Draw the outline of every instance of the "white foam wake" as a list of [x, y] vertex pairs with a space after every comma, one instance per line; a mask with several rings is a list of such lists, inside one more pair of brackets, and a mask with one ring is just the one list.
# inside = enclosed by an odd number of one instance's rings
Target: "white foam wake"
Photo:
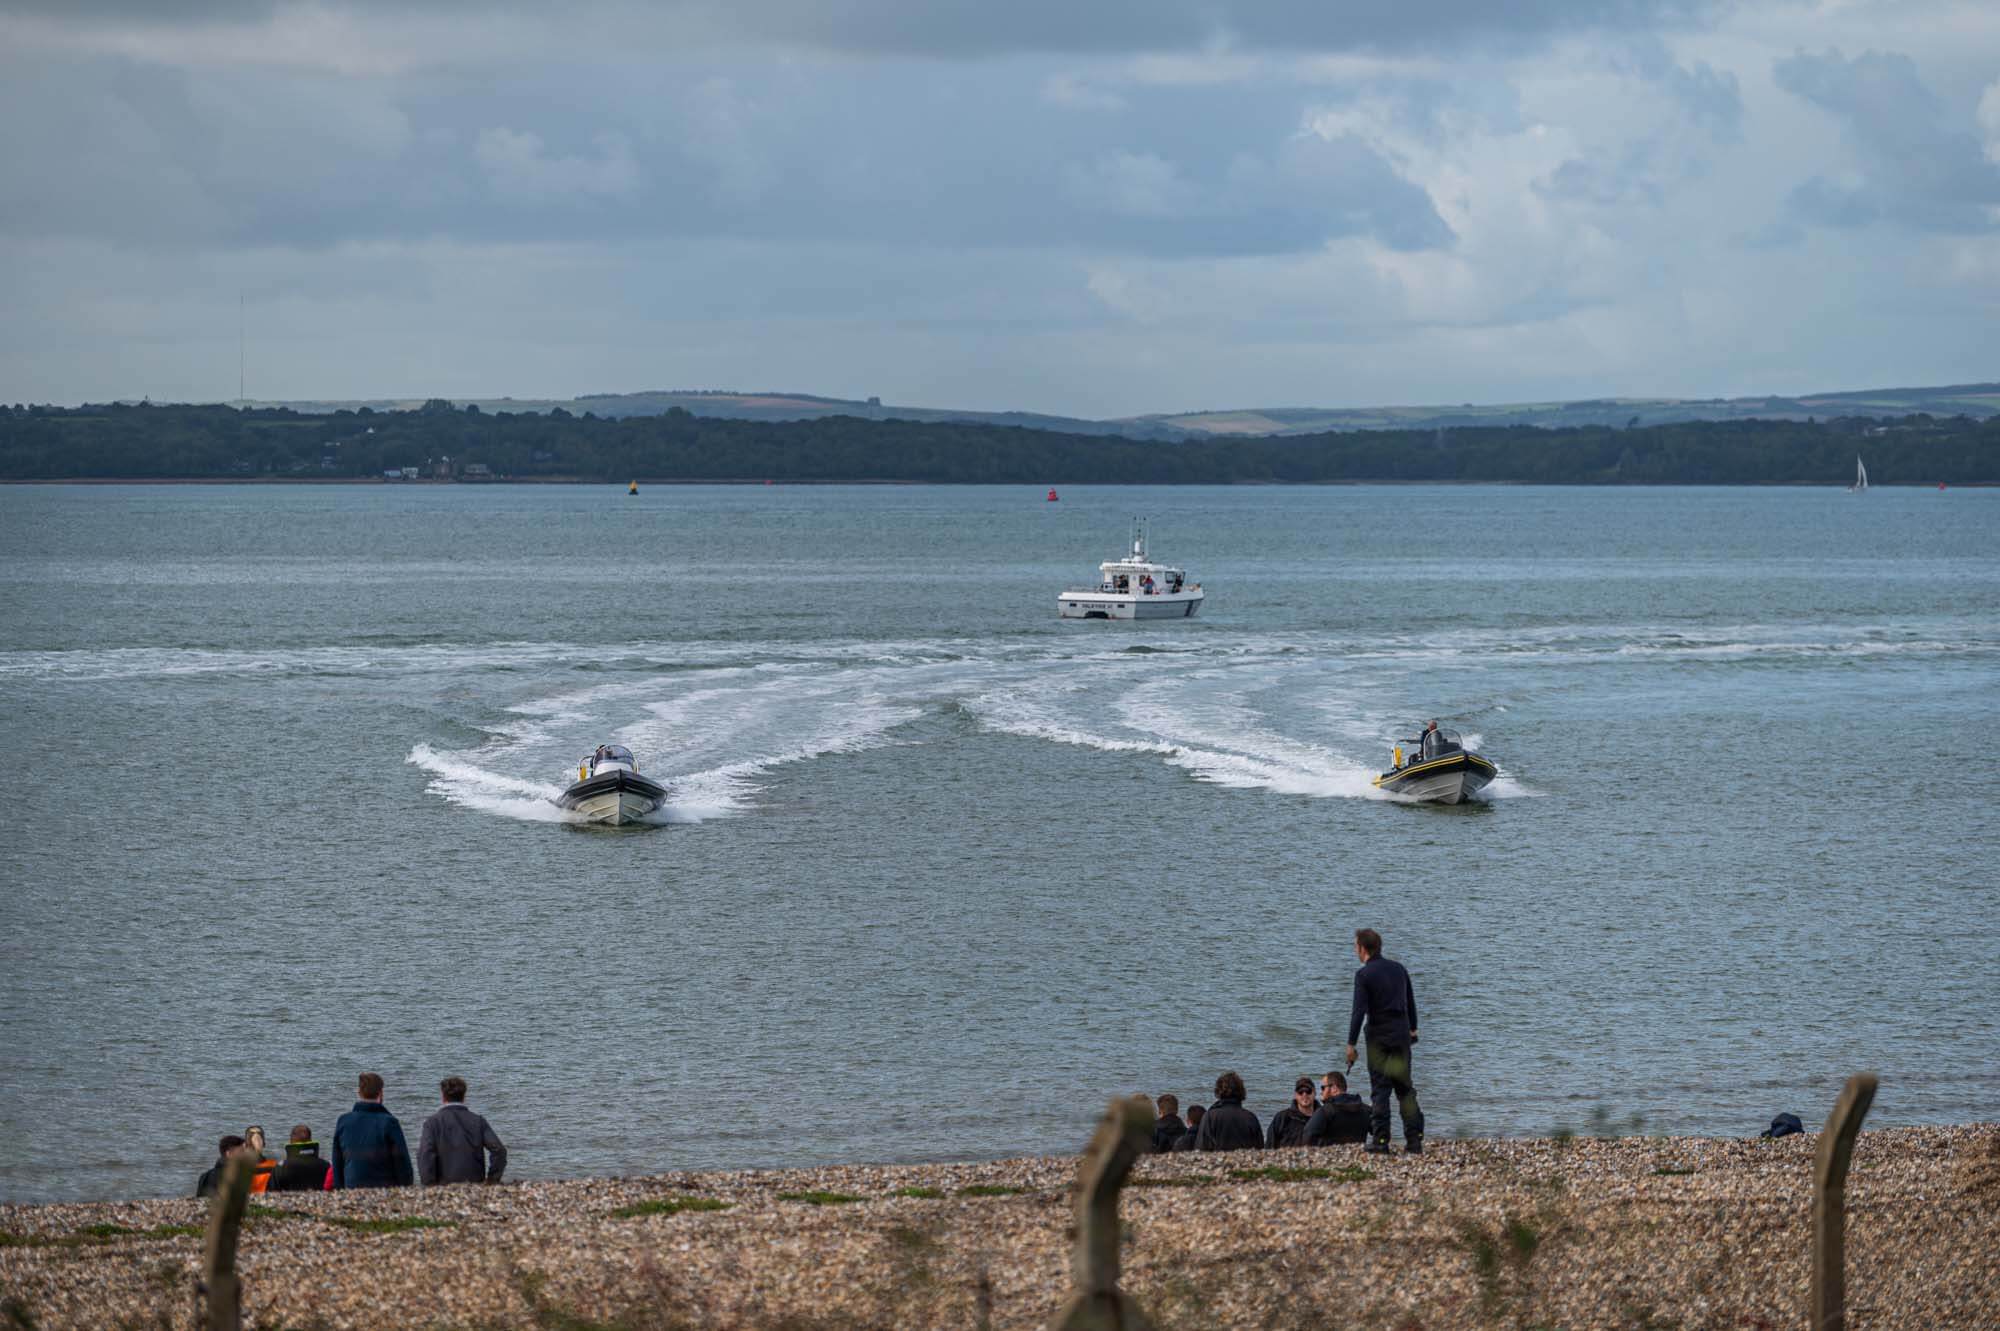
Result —
[[431, 774], [428, 790], [461, 807], [531, 821], [564, 822], [571, 816], [554, 802], [563, 787], [514, 777], [479, 766], [464, 755], [436, 750], [421, 742], [413, 747], [406, 761]]
[[[1108, 680], [1097, 678], [1054, 689], [1045, 684], [994, 690], [966, 700], [965, 709], [988, 731], [1094, 748], [1108, 753], [1151, 753], [1203, 781], [1222, 786], [1320, 798], [1377, 798], [1368, 767], [1320, 745], [1291, 740], [1261, 727], [1237, 697], [1201, 695], [1215, 687], [1213, 672], [1201, 672], [1184, 681], [1162, 678], [1150, 667], [1145, 678], [1118, 691], [1114, 699], [1106, 700]], [[1250, 675], [1250, 687], [1269, 687], [1270, 675], [1258, 670]]]

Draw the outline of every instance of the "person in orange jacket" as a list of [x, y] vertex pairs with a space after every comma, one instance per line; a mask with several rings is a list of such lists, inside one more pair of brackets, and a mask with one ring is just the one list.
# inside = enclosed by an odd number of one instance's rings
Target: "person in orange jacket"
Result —
[[246, 1128], [244, 1135], [244, 1150], [255, 1160], [251, 1182], [251, 1192], [257, 1194], [265, 1193], [278, 1161], [265, 1155], [265, 1133], [260, 1125], [252, 1125]]

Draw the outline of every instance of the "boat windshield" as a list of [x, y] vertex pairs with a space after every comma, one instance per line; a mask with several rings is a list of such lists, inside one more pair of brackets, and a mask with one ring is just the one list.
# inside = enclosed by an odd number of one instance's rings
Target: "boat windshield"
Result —
[[599, 748], [593, 756], [593, 762], [615, 762], [633, 765], [635, 760], [629, 749], [619, 745], [604, 745]]
[[1462, 750], [1462, 737], [1458, 732], [1440, 727], [1420, 735], [1416, 743], [1417, 750], [1422, 757], [1429, 758]]

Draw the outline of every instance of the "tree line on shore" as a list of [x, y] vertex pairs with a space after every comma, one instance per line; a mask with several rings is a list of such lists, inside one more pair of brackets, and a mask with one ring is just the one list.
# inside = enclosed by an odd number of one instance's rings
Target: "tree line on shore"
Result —
[[1157, 442], [972, 423], [831, 418], [770, 422], [699, 417], [677, 408], [656, 416], [602, 419], [592, 415], [487, 413], [437, 400], [411, 411], [344, 410], [327, 414], [209, 405], [102, 404], [70, 408], [0, 404], [0, 480], [379, 478], [389, 471], [512, 479], [985, 483], [1029, 484], [1154, 483], [1509, 482], [1551, 484], [1835, 484], [1851, 479], [1858, 454], [1877, 485], [2000, 482], [2000, 418], [1931, 417], [1689, 422], [1620, 428], [1473, 427]]

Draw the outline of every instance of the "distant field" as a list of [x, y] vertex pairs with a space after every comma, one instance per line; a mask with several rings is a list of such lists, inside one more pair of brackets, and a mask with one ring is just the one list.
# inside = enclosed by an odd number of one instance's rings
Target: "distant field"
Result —
[[[1507, 426], [1566, 427], [1656, 425], [1701, 421], [1824, 419], [1843, 416], [1965, 415], [1980, 419], [2000, 415], [2000, 383], [1877, 389], [1789, 397], [1769, 395], [1724, 399], [1614, 397], [1570, 401], [1333, 407], [1251, 407], [1098, 420], [1028, 412], [919, 407], [774, 390], [747, 392], [665, 391], [589, 395], [568, 399], [452, 398], [456, 407], [476, 406], [484, 413], [548, 414], [557, 410], [614, 419], [655, 416], [678, 409], [699, 417], [774, 422], [814, 420], [837, 416], [1009, 426], [1073, 434], [1167, 440], [1234, 437], [1300, 435], [1371, 430]], [[422, 400], [376, 400], [255, 402], [246, 405], [324, 414], [367, 407], [377, 412], [417, 410]]]

